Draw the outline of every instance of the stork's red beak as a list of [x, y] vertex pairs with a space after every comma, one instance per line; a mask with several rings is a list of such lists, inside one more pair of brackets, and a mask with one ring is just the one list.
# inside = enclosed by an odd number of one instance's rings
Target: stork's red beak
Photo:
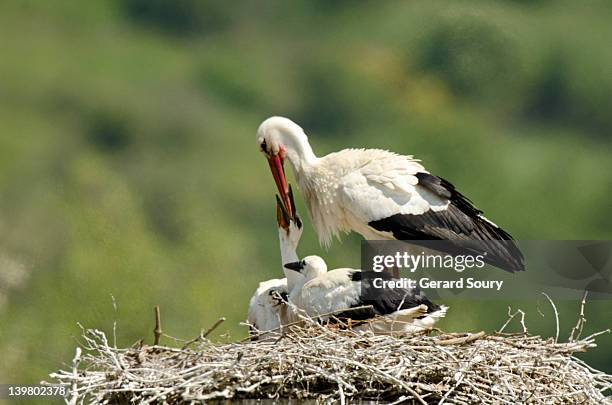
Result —
[[278, 154], [268, 157], [268, 162], [273, 176], [282, 201], [288, 214], [292, 219], [294, 216], [293, 205], [289, 196], [289, 191], [286, 180], [284, 172], [283, 164], [283, 160]]

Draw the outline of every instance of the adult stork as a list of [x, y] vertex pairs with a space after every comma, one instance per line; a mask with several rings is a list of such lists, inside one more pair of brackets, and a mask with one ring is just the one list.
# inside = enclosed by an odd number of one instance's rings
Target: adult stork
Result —
[[288, 295], [297, 284], [301, 284], [304, 278], [301, 274], [288, 270], [282, 264], [298, 260], [297, 249], [303, 230], [302, 224], [296, 213], [292, 192], [289, 188], [289, 202], [294, 216], [290, 217], [284, 206], [277, 197], [277, 214], [278, 232], [281, 256], [281, 266], [286, 277], [281, 279], [272, 279], [260, 282], [249, 302], [247, 321], [252, 328], [251, 332], [254, 337], [257, 331], [262, 332], [270, 331], [288, 323], [294, 319], [291, 310], [287, 305]]
[[473, 249], [466, 247], [465, 242], [480, 240], [478, 254], [485, 253], [484, 260], [490, 264], [511, 272], [524, 270], [523, 256], [510, 235], [488, 219], [462, 194], [449, 182], [440, 177], [430, 174], [414, 157], [377, 149], [345, 149], [319, 158], [315, 155], [306, 135], [301, 127], [289, 119], [281, 117], [272, 117], [265, 120], [258, 128], [256, 137], [257, 145], [268, 160], [277, 188], [286, 207], [290, 207], [287, 184], [284, 172], [284, 160], [289, 161], [307, 206], [314, 227], [322, 245], [329, 246], [334, 236], [352, 231], [359, 233], [367, 240], [393, 239], [402, 240], [443, 240], [446, 251], [450, 253], [474, 253]]
[[[395, 332], [414, 332], [429, 329], [446, 314], [447, 307], [432, 303], [419, 289], [401, 288], [387, 289], [370, 297], [364, 293], [365, 283], [369, 282], [360, 269], [342, 268], [328, 271], [324, 260], [318, 256], [308, 256], [299, 261], [285, 264], [285, 268], [292, 270], [304, 276], [303, 282], [297, 284], [290, 294], [289, 299], [305, 316], [325, 322], [333, 316], [339, 319], [349, 319], [354, 329], [367, 329], [378, 333]], [[391, 277], [387, 272], [378, 273], [376, 277], [387, 278]]]

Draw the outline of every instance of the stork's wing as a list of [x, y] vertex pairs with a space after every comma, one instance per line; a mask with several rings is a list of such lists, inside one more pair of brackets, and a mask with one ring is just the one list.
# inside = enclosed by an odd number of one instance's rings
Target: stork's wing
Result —
[[[405, 156], [390, 154], [386, 158], [373, 161], [350, 173], [343, 178], [338, 191], [346, 209], [362, 223], [366, 223], [373, 229], [380, 232], [389, 232], [397, 240], [447, 240], [444, 250], [451, 254], [479, 253], [486, 252], [485, 261], [495, 266], [511, 272], [524, 270], [523, 256], [509, 234], [484, 217], [480, 211], [448, 181], [430, 174], [417, 162]], [[467, 248], [461, 241], [481, 241], [476, 250]]]
[[351, 280], [361, 283], [360, 289], [362, 296], [360, 300], [350, 307], [353, 308], [365, 306], [365, 308], [343, 312], [335, 315], [339, 318], [350, 318], [354, 320], [365, 320], [370, 319], [376, 316], [383, 316], [422, 305], [427, 306], [427, 313], [431, 313], [440, 310], [440, 306], [430, 301], [420, 289], [402, 289], [398, 288], [386, 289], [384, 293], [376, 294], [372, 297], [368, 299], [362, 299], [366, 290], [372, 291], [372, 283], [374, 278], [380, 278], [387, 280], [392, 279], [392, 276], [386, 272], [375, 273], [375, 277], [371, 273], [367, 276], [360, 270], [356, 270], [351, 273]]
[[340, 309], [350, 308], [358, 301], [361, 290], [357, 288], [347, 275], [352, 270], [346, 269], [335, 269], [322, 276], [309, 281], [302, 287], [297, 303], [298, 307], [305, 309], [308, 314], [312, 317], [330, 313]]

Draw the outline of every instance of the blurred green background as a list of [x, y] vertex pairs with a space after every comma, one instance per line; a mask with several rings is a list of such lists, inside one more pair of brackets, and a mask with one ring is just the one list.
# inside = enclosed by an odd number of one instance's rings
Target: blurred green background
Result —
[[[161, 305], [164, 332], [180, 338], [191, 338], [223, 315], [228, 318], [213, 338], [234, 340], [247, 335], [243, 326], [249, 297], [260, 280], [281, 276], [274, 206], [274, 182], [255, 144], [255, 129], [269, 115], [286, 115], [304, 126], [318, 155], [349, 146], [387, 148], [421, 158], [431, 171], [452, 181], [494, 220], [520, 239], [612, 239], [611, 197], [612, 172], [612, 4], [608, 1], [414, 1], [408, 2], [284, 1], [123, 0], [57, 1], [5, 0], [0, 7], [0, 382], [35, 383], [71, 359], [79, 331], [76, 322], [112, 333], [113, 321], [117, 326], [117, 345], [127, 346], [142, 338], [151, 344], [154, 304]], [[543, 302], [451, 302], [450, 314], [439, 326], [449, 331], [493, 330], [505, 322], [508, 304], [528, 311], [527, 324], [535, 332], [554, 336], [553, 318], [547, 303]], [[331, 266], [359, 266], [359, 237], [351, 235], [324, 253], [307, 221], [300, 254], [323, 253]], [[587, 305], [587, 333], [610, 327], [609, 303], [599, 301]], [[612, 340], [606, 335], [586, 358], [592, 365], [612, 371]], [[578, 302], [559, 302], [564, 338], [578, 315]], [[300, 196], [297, 208], [307, 217]]]

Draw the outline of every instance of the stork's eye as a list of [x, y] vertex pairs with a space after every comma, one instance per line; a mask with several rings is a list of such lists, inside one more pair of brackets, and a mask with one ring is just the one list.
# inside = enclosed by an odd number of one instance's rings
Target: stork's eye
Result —
[[261, 144], [260, 147], [262, 152], [266, 153], [266, 154], [268, 153], [267, 148], [267, 144], [265, 139], [264, 139]]

